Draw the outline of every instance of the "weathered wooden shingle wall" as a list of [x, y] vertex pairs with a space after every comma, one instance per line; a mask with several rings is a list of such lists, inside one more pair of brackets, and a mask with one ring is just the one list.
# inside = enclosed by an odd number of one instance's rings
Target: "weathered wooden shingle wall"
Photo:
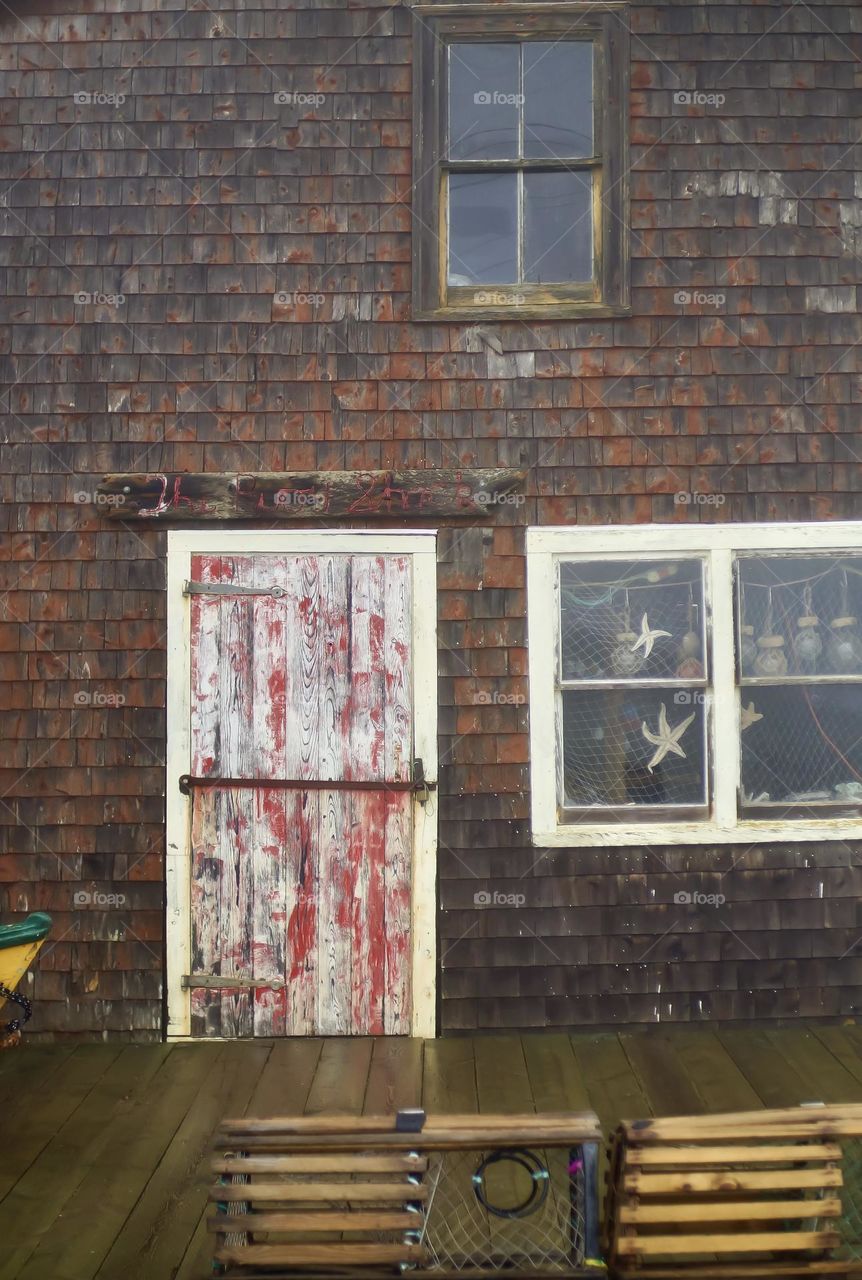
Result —
[[[858, 1000], [859, 852], [846, 846], [553, 852], [529, 848], [523, 524], [849, 517], [859, 509], [861, 324], [857, 311], [862, 219], [858, 156], [862, 12], [856, 4], [634, 3], [632, 126], [632, 319], [495, 325], [502, 358], [463, 326], [409, 323], [410, 15], [405, 8], [252, 1], [205, 7], [152, 0], [25, 0], [0, 20], [0, 172], [7, 181], [0, 213], [3, 415], [0, 825], [3, 915], [43, 906], [56, 916], [54, 941], [37, 974], [34, 1031], [158, 1035], [161, 1023], [164, 699], [163, 537], [148, 529], [112, 530], [86, 498], [105, 471], [528, 464], [528, 503], [500, 510], [485, 527], [440, 537], [442, 1028], [850, 1013]], [[680, 917], [672, 897], [679, 884], [728, 896], [721, 927], [704, 911]], [[473, 894], [487, 888], [526, 895], [522, 909], [474, 908]], [[675, 505], [675, 492], [719, 493], [723, 506]], [[679, 103], [673, 94], [695, 91], [724, 101]], [[321, 102], [276, 102], [277, 94], [322, 95]]]

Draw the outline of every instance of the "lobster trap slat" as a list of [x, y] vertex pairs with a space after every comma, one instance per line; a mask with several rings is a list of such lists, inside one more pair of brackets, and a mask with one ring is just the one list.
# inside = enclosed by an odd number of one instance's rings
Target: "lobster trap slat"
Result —
[[849, 1133], [862, 1134], [862, 1106], [846, 1105], [694, 1117], [679, 1117], [623, 1123], [612, 1137], [603, 1241], [612, 1275], [620, 1280], [705, 1280], [706, 1276], [734, 1280], [759, 1277], [848, 1275], [853, 1269], [845, 1255], [842, 1202], [844, 1145], [834, 1139]]
[[394, 1117], [328, 1117], [225, 1121], [217, 1136], [213, 1168], [220, 1180], [209, 1193], [216, 1207], [207, 1224], [216, 1237], [216, 1272], [228, 1277], [331, 1276], [393, 1277], [405, 1269], [439, 1277], [595, 1276], [604, 1270], [598, 1257], [597, 1156], [600, 1133], [595, 1114], [424, 1117], [422, 1113], [406, 1112]]

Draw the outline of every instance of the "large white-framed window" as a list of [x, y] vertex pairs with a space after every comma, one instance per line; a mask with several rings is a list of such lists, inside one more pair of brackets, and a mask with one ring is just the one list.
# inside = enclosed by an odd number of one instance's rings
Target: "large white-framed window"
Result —
[[752, 842], [862, 837], [862, 521], [810, 524], [726, 524], [532, 528], [527, 531], [532, 823], [533, 843], [551, 846]]

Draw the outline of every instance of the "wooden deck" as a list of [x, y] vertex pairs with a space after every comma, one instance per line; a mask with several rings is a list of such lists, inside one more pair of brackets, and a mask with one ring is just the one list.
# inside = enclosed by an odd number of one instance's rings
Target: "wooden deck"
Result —
[[422, 1101], [428, 1110], [497, 1112], [594, 1108], [608, 1131], [620, 1118], [654, 1114], [699, 1113], [794, 1104], [804, 1101], [862, 1101], [862, 1027], [821, 1027], [768, 1031], [687, 1030], [591, 1035], [540, 1034], [437, 1040], [306, 1040], [178, 1045], [93, 1045], [22, 1048], [0, 1057], [0, 1280], [202, 1280], [210, 1275], [209, 1245], [203, 1222], [209, 1140], [220, 1118], [226, 1115], [319, 1112], [375, 1113]]

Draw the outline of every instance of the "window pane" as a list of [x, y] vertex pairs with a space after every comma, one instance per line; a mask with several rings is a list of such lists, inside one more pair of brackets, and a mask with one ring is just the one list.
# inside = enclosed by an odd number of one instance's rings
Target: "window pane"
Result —
[[742, 678], [780, 679], [789, 676], [808, 676], [813, 680], [826, 675], [862, 675], [862, 556], [855, 554], [813, 556], [745, 556], [738, 559], [737, 651]]
[[675, 703], [669, 690], [634, 689], [563, 692], [564, 805], [576, 807], [602, 806], [607, 807], [671, 805], [703, 805], [707, 804], [703, 691], [690, 691], [686, 703]]
[[449, 285], [469, 285], [475, 283], [514, 283], [517, 278], [517, 176], [513, 173], [471, 174], [453, 173], [449, 175], [449, 250], [448, 281]]
[[586, 282], [593, 278], [591, 174], [587, 172], [550, 171], [524, 173], [524, 212], [525, 226], [524, 279], [534, 283]]
[[[567, 680], [631, 680], [679, 679], [682, 686], [706, 676], [703, 594], [703, 566], [700, 560], [565, 562], [560, 566], [562, 679]], [[673, 700], [673, 689], [665, 695]]]
[[529, 42], [523, 44], [524, 84], [524, 155], [531, 158], [552, 157], [568, 158], [593, 155], [593, 44], [585, 41]]
[[480, 43], [454, 44], [449, 47], [449, 77], [448, 154], [451, 159], [514, 159], [518, 154], [519, 112], [519, 46], [515, 44]]
[[777, 806], [780, 812], [793, 805], [827, 805], [862, 806], [862, 685], [805, 685], [767, 686], [742, 691], [742, 766], [741, 771], [743, 808]]

